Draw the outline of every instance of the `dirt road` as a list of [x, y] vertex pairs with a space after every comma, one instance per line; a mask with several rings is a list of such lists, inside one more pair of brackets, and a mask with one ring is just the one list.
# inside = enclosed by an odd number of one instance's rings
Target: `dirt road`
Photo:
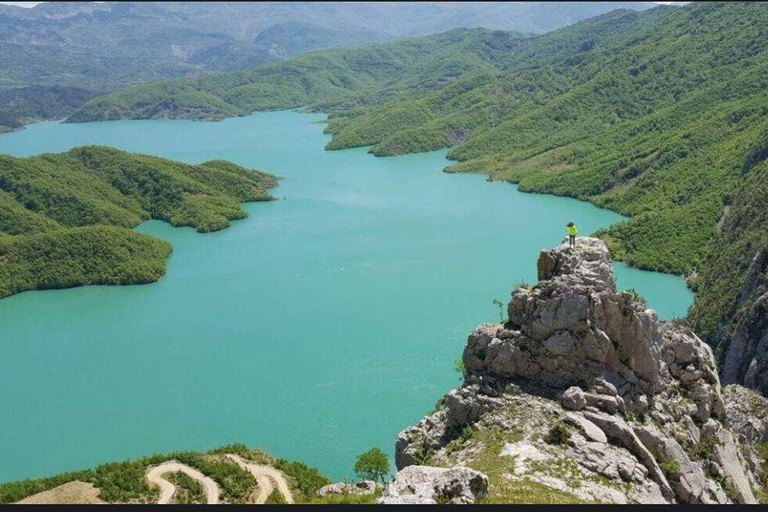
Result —
[[159, 504], [166, 504], [170, 503], [176, 489], [175, 485], [163, 478], [163, 474], [175, 472], [182, 472], [201, 484], [208, 504], [216, 504], [220, 503], [220, 489], [217, 483], [197, 470], [176, 461], [168, 461], [159, 465], [148, 468], [146, 475], [147, 481], [160, 487], [160, 496], [157, 502]]
[[295, 502], [286, 480], [281, 472], [270, 466], [261, 465], [248, 462], [239, 456], [232, 454], [227, 454], [226, 457], [251, 473], [257, 482], [258, 488], [257, 494], [254, 500], [255, 504], [263, 504], [273, 491], [276, 485], [278, 491], [282, 494], [285, 501], [290, 504]]

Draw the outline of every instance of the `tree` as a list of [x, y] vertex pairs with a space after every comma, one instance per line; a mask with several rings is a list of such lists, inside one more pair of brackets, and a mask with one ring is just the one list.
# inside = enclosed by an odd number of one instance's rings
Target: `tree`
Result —
[[360, 479], [379, 481], [383, 484], [390, 471], [389, 461], [386, 455], [378, 448], [375, 447], [359, 455], [358, 454], [354, 469]]

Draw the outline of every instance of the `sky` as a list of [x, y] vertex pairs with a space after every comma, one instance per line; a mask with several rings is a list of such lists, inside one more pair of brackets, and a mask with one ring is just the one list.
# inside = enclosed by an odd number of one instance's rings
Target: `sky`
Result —
[[[32, 7], [43, 2], [27, 1], [0, 1], [0, 4], [14, 5], [24, 7]], [[684, 3], [688, 2], [681, 2], [663, 1], [659, 1], [654, 3], [663, 4]]]

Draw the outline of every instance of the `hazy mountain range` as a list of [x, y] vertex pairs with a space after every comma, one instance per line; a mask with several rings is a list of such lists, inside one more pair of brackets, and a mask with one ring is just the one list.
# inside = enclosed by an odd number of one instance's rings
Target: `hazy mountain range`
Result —
[[534, 33], [546, 32], [602, 13], [621, 8], [642, 10], [652, 6], [652, 2], [579, 2], [557, 3], [535, 2], [508, 3], [434, 2], [361, 2], [351, 3], [329, 2], [46, 2], [31, 8], [0, 4], [0, 87], [16, 87], [28, 85], [63, 85], [106, 90], [120, 84], [195, 74], [207, 71], [249, 69], [260, 63], [287, 58], [297, 53], [318, 48], [357, 46], [441, 32], [458, 27], [483, 27]]

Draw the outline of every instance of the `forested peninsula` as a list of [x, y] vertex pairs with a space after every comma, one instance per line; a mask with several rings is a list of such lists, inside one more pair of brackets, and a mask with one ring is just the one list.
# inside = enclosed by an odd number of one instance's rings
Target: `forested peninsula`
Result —
[[0, 298], [27, 290], [61, 288], [90, 284], [136, 284], [156, 281], [165, 273], [164, 261], [173, 250], [167, 242], [135, 232], [131, 228], [148, 219], [163, 220], [173, 225], [194, 227], [200, 232], [216, 231], [229, 226], [231, 220], [245, 218], [240, 202], [273, 200], [267, 190], [277, 185], [277, 178], [269, 174], [244, 168], [225, 161], [213, 161], [193, 165], [96, 146], [74, 148], [64, 153], [22, 158], [0, 155]]

